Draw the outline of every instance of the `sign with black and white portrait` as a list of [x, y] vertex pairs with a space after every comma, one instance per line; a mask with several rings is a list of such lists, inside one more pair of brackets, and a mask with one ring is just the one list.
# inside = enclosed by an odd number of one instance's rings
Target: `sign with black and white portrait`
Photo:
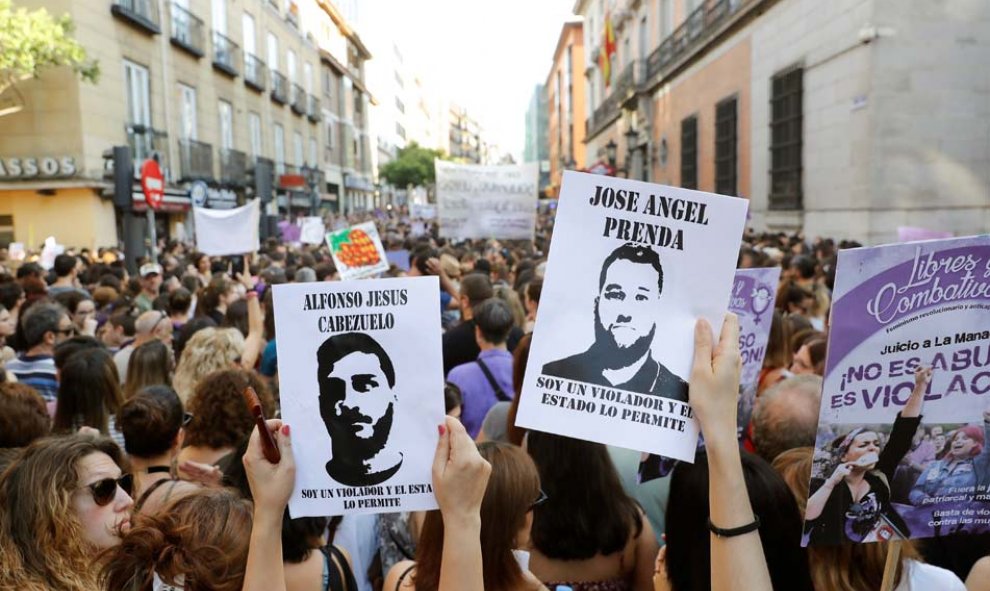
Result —
[[296, 484], [289, 505], [291, 517], [427, 510], [437, 508], [431, 485], [431, 468], [438, 435], [437, 428], [444, 418], [441, 336], [438, 302], [439, 286], [436, 277], [408, 278], [276, 285], [273, 289], [282, 417], [293, 429], [293, 451], [297, 463]]
[[687, 381], [692, 363], [695, 319], [705, 317], [718, 333], [727, 308], [747, 207], [746, 200], [598, 175], [565, 171], [534, 336], [516, 423], [526, 427], [693, 462], [699, 429], [689, 407]]

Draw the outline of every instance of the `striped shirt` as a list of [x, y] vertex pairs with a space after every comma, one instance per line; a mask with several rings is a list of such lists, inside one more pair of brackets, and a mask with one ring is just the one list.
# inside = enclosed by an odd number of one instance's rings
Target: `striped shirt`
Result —
[[40, 354], [31, 356], [22, 355], [6, 364], [6, 369], [15, 375], [18, 381], [35, 389], [42, 395], [46, 402], [53, 402], [57, 400], [58, 384], [53, 355]]

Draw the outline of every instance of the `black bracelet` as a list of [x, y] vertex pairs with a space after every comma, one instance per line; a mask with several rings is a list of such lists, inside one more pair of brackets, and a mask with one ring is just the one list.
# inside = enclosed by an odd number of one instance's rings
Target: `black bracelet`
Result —
[[760, 526], [760, 520], [758, 516], [754, 514], [754, 521], [751, 523], [740, 527], [725, 529], [715, 526], [709, 518], [708, 522], [708, 526], [711, 532], [718, 537], [733, 537], [749, 533], [757, 530]]

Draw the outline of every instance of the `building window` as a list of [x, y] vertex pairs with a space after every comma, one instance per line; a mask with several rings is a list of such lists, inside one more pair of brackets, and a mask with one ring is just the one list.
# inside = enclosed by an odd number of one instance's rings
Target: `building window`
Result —
[[267, 56], [269, 69], [275, 72], [279, 72], [279, 51], [278, 38], [273, 33], [269, 32], [267, 34]]
[[219, 110], [220, 138], [220, 148], [227, 150], [233, 149], [233, 112], [231, 103], [220, 99], [218, 104]]
[[0, 248], [9, 248], [10, 243], [14, 242], [14, 220], [13, 215], [0, 215]]
[[329, 152], [333, 150], [335, 146], [335, 128], [334, 123], [329, 117], [327, 112], [324, 112], [325, 135], [326, 147]]
[[248, 116], [249, 126], [249, 131], [251, 151], [251, 157], [256, 158], [263, 156], [262, 147], [261, 118], [258, 113], [251, 112]]
[[329, 68], [322, 68], [323, 88], [323, 92], [325, 96], [329, 99], [333, 97], [334, 78], [333, 74]]
[[401, 124], [397, 122], [396, 125], [396, 134], [404, 140], [406, 139], [406, 132], [404, 128]]
[[294, 158], [294, 162], [297, 167], [303, 166], [304, 162], [303, 139], [300, 132], [294, 132], [293, 137]]
[[737, 190], [737, 98], [733, 96], [722, 101], [716, 105], [715, 130], [715, 193], [736, 196]]
[[397, 97], [396, 96], [395, 101], [396, 107], [399, 112], [404, 114], [405, 112], [405, 107], [403, 102]]
[[308, 140], [309, 160], [310, 166], [317, 166], [319, 162], [318, 155], [318, 144], [315, 138], [310, 137]]
[[180, 94], [180, 111], [181, 139], [197, 140], [197, 135], [196, 89], [183, 84], [179, 84]]
[[274, 129], [274, 139], [275, 161], [276, 173], [281, 175], [285, 173], [285, 142], [284, 129], [281, 124], [275, 124]]
[[697, 189], [698, 185], [698, 149], [697, 142], [698, 120], [697, 116], [691, 116], [681, 121], [681, 179], [680, 186], [689, 189]]
[[770, 148], [770, 186], [768, 205], [771, 209], [800, 209], [802, 205], [802, 116], [803, 68], [795, 68], [773, 77], [771, 81]]

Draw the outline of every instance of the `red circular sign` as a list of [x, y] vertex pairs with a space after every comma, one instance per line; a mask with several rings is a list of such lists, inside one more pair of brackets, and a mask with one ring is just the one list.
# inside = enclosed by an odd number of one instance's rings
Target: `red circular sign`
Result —
[[159, 209], [163, 203], [165, 186], [163, 174], [157, 161], [153, 159], [148, 159], [143, 164], [141, 168], [141, 175], [140, 180], [142, 189], [147, 205], [151, 208], [155, 210]]

